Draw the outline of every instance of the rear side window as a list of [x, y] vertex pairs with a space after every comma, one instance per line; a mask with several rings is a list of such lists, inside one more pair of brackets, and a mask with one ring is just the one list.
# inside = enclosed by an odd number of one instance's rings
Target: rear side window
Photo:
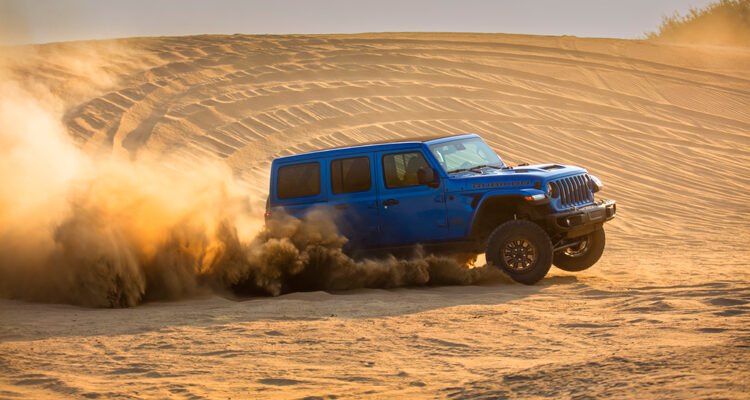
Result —
[[285, 199], [315, 196], [320, 194], [320, 164], [317, 162], [310, 162], [283, 166], [278, 169], [277, 184], [277, 195], [279, 199]]
[[415, 186], [419, 186], [417, 174], [418, 169], [430, 167], [422, 153], [418, 151], [412, 152], [388, 154], [383, 156], [383, 174], [386, 188], [395, 188]]
[[364, 156], [349, 158], [339, 159], [331, 161], [331, 186], [333, 194], [349, 193], [367, 191], [371, 189], [371, 174], [369, 157]]

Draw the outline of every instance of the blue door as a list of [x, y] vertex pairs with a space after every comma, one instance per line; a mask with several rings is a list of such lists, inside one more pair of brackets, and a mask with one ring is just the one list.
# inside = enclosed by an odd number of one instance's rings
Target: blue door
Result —
[[381, 236], [381, 246], [397, 246], [429, 241], [445, 239], [448, 233], [447, 215], [445, 207], [444, 188], [442, 183], [436, 188], [418, 184], [417, 171], [421, 168], [429, 167], [436, 168], [418, 147], [413, 150], [403, 150], [392, 152], [377, 152], [379, 165], [378, 172], [378, 199]]
[[371, 153], [362, 154], [330, 159], [329, 165], [330, 177], [330, 193], [328, 199], [328, 203], [331, 208], [339, 230], [350, 241], [345, 247], [370, 247], [377, 246], [379, 241], [377, 191], [373, 177], [375, 167]]

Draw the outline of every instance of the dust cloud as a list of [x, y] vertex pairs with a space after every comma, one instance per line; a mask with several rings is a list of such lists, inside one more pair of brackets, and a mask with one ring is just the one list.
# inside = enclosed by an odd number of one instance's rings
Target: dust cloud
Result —
[[[501, 276], [495, 268], [467, 268], [453, 259], [417, 253], [409, 259], [353, 260], [342, 251], [345, 240], [324, 212], [314, 212], [304, 221], [280, 214], [266, 225], [256, 217], [263, 212], [251, 206], [251, 196], [233, 178], [228, 166], [214, 161], [166, 161], [140, 153], [135, 161], [120, 159], [115, 155], [88, 154], [73, 144], [62, 121], [67, 107], [94, 91], [103, 89], [113, 81], [102, 71], [84, 75], [97, 77], [63, 89], [46, 87], [43, 79], [30, 82], [8, 66], [19, 65], [13, 60], [0, 61], [0, 167], [0, 297], [45, 302], [58, 302], [97, 307], [127, 307], [154, 300], [172, 300], [212, 293], [248, 295], [277, 295], [298, 290], [335, 290], [368, 287], [384, 288], [411, 285], [448, 284], [472, 284]], [[83, 49], [75, 59], [48, 59], [50, 64], [76, 63], [70, 69], [84, 70], [102, 60], [96, 49]]]
[[241, 293], [263, 293], [273, 295], [294, 291], [315, 290], [339, 290], [357, 288], [390, 288], [404, 286], [447, 284], [474, 284], [502, 279], [499, 270], [487, 267], [470, 268], [451, 257], [440, 257], [433, 255], [426, 255], [418, 248], [410, 258], [397, 259], [393, 256], [377, 259], [354, 260], [343, 252], [343, 247], [347, 240], [338, 233], [332, 219], [325, 211], [318, 210], [310, 213], [304, 221], [282, 214], [269, 221], [264, 230], [247, 245], [242, 257], [229, 257], [226, 263], [220, 261], [211, 272], [215, 279]]

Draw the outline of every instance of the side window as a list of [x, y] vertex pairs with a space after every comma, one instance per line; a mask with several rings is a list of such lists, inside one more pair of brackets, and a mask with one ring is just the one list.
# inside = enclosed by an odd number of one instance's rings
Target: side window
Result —
[[304, 163], [282, 166], [278, 169], [277, 182], [277, 194], [279, 199], [287, 199], [320, 195], [320, 164], [317, 162]]
[[417, 171], [422, 168], [426, 168], [430, 166], [421, 152], [417, 151], [410, 152], [387, 154], [383, 156], [383, 174], [386, 188], [398, 188], [402, 187], [419, 186], [418, 182]]
[[364, 156], [349, 158], [339, 159], [331, 161], [331, 186], [333, 194], [349, 193], [366, 191], [371, 188], [371, 174], [369, 157]]

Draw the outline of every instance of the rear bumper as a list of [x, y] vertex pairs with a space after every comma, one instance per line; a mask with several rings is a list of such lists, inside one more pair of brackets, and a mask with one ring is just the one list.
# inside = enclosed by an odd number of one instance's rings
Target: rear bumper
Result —
[[614, 218], [616, 214], [616, 201], [612, 200], [598, 202], [590, 206], [560, 213], [551, 214], [547, 216], [547, 223], [548, 227], [557, 232], [564, 232], [566, 237], [572, 238], [582, 236], [593, 231], [599, 226], [605, 222]]

